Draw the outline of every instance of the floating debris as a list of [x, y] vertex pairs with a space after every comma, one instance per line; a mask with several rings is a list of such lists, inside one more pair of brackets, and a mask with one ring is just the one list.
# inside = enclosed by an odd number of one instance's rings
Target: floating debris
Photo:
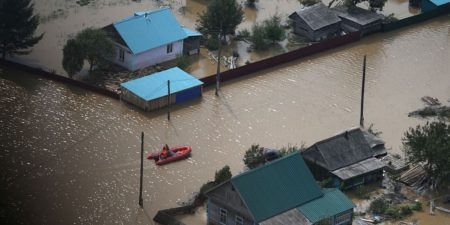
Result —
[[428, 96], [424, 96], [420, 99], [423, 101], [427, 104], [431, 106], [434, 106], [441, 105], [440, 101], [436, 98]]

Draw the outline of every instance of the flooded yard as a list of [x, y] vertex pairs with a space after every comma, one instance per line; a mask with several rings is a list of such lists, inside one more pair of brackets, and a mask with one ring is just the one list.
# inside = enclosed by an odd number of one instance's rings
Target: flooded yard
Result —
[[[61, 74], [66, 74], [62, 67], [62, 49], [68, 39], [73, 37], [81, 30], [88, 27], [101, 28], [121, 19], [131, 15], [135, 12], [155, 9], [161, 7], [170, 7], [179, 22], [189, 28], [194, 29], [199, 14], [206, 9], [205, 0], [142, 0], [138, 1], [132, 0], [90, 0], [88, 5], [81, 6], [74, 0], [34, 0], [35, 12], [41, 16], [41, 21], [37, 33], [45, 33], [44, 37], [33, 49], [31, 55], [16, 57], [12, 59], [30, 65]], [[257, 2], [255, 8], [244, 7], [244, 20], [239, 26], [237, 30], [246, 29], [250, 30], [255, 22], [260, 22], [276, 14], [286, 19], [288, 15], [301, 7], [299, 0], [262, 0]], [[268, 57], [274, 54], [279, 54], [297, 46], [286, 47], [287, 41], [266, 51], [248, 52], [249, 43], [239, 41], [225, 49], [224, 54], [230, 55], [233, 50], [239, 53], [238, 65], [244, 65], [247, 61], [252, 62]], [[187, 71], [198, 77], [204, 77], [215, 73], [216, 68], [208, 57], [207, 49], [202, 49], [202, 54], [196, 57], [192, 57], [193, 62]], [[387, 15], [394, 13], [399, 19], [418, 13], [417, 11], [408, 7], [408, 1], [396, 0], [387, 0], [385, 10], [380, 13]], [[360, 7], [367, 7], [363, 2]], [[330, 1], [325, 0], [325, 5]], [[243, 6], [244, 1], [240, 1]]]
[[[422, 107], [421, 97], [427, 95], [435, 97], [445, 104], [450, 100], [450, 16], [446, 15], [423, 23], [387, 33], [376, 34], [354, 43], [253, 74], [222, 84], [220, 96], [215, 96], [213, 87], [205, 87], [202, 99], [171, 108], [171, 122], [167, 121], [166, 111], [143, 112], [125, 103], [71, 86], [51, 81], [10, 68], [0, 68], [0, 125], [3, 129], [0, 134], [1, 184], [0, 191], [6, 196], [0, 200], [0, 220], [18, 224], [150, 224], [157, 210], [177, 206], [199, 189], [200, 185], [214, 178], [214, 172], [228, 164], [235, 176], [243, 170], [242, 157], [251, 144], [277, 148], [289, 145], [311, 144], [359, 124], [359, 112], [362, 62], [363, 56], [367, 54], [367, 64], [365, 117], [366, 125], [373, 123], [392, 153], [402, 154], [401, 141], [404, 131], [426, 121], [406, 116], [410, 112]], [[57, 11], [62, 11], [38, 27], [46, 36], [30, 55], [19, 59], [56, 72], [62, 71], [60, 65], [61, 51], [66, 39], [87, 26], [101, 27], [137, 11], [160, 6], [160, 1], [96, 1], [82, 8], [74, 1], [35, 1], [36, 8], [43, 17]], [[144, 210], [138, 207], [140, 140], [141, 131], [145, 133], [145, 153], [156, 151], [165, 143], [174, 146], [187, 144], [193, 146], [193, 155], [186, 160], [161, 167], [155, 166], [153, 161], [144, 161]], [[185, 16], [176, 10], [177, 18], [188, 26], [193, 25], [196, 11], [201, 11], [202, 4], [198, 1], [169, 1], [172, 5], [186, 6]], [[423, 225], [447, 224], [448, 217], [430, 216], [425, 213], [415, 214]], [[261, 12], [266, 9], [275, 10], [270, 4], [288, 8], [298, 1], [261, 1]], [[257, 11], [253, 18], [257, 21], [263, 18]], [[191, 218], [185, 218], [192, 225], [199, 224]], [[202, 70], [203, 66], [199, 63], [193, 69]], [[201, 222], [205, 214], [199, 214]]]

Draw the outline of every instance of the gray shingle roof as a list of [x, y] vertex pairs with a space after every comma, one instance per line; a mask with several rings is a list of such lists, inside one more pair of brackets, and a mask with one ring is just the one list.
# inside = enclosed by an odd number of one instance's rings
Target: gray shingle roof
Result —
[[374, 156], [373, 153], [360, 128], [354, 128], [349, 130], [345, 131], [327, 139], [317, 142], [302, 153], [304, 158], [321, 166], [331, 171], [356, 163]]
[[381, 19], [383, 18], [383, 15], [372, 12], [368, 10], [357, 7], [355, 7], [349, 8], [344, 6], [340, 6], [332, 9], [339, 17], [344, 18], [359, 24], [362, 25], [366, 25]]
[[314, 5], [301, 10], [295, 12], [288, 17], [293, 18], [295, 14], [297, 15], [307, 23], [307, 25], [311, 27], [311, 29], [315, 30], [340, 22], [341, 20], [338, 16], [322, 3], [321, 2]]

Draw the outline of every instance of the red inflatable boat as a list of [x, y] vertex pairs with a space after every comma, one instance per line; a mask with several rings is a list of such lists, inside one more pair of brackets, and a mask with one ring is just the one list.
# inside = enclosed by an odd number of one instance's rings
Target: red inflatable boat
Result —
[[174, 154], [165, 158], [164, 159], [160, 158], [161, 151], [159, 152], [148, 154], [150, 155], [146, 158], [150, 160], [153, 159], [157, 165], [161, 165], [176, 161], [187, 157], [191, 154], [192, 148], [189, 146], [180, 146], [178, 147], [173, 147], [169, 149], [174, 153]]

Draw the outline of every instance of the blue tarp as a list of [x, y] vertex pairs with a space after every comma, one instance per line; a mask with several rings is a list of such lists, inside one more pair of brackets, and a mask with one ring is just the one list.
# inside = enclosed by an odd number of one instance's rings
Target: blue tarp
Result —
[[168, 80], [170, 80], [170, 90], [171, 94], [202, 85], [204, 83], [177, 67], [175, 67], [170, 69], [149, 75], [133, 80], [120, 84], [124, 88], [125, 88], [146, 101], [148, 101], [162, 97], [167, 96], [168, 92]]

